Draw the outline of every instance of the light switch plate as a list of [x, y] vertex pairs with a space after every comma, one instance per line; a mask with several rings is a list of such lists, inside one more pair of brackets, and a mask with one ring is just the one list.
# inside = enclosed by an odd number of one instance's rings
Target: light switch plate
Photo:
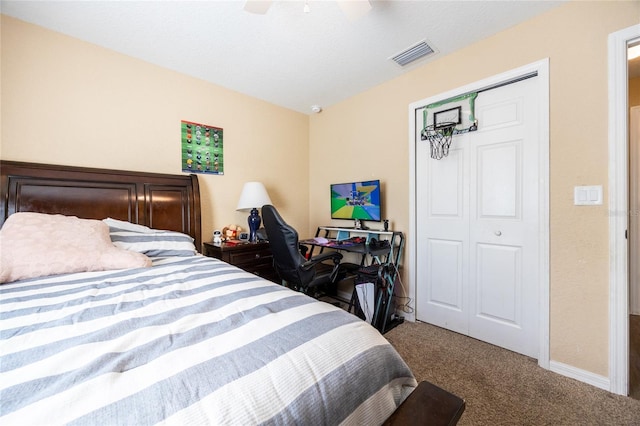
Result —
[[602, 185], [597, 185], [595, 186], [578, 186], [574, 187], [574, 205], [603, 205], [603, 189]]

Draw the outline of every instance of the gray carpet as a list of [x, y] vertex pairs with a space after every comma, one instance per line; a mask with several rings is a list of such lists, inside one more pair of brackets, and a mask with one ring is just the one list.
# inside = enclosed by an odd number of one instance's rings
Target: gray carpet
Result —
[[418, 381], [427, 380], [465, 399], [467, 406], [458, 425], [640, 425], [640, 401], [610, 393], [592, 386], [540, 368], [535, 360], [462, 335], [423, 323], [405, 323], [384, 334], [412, 369]]

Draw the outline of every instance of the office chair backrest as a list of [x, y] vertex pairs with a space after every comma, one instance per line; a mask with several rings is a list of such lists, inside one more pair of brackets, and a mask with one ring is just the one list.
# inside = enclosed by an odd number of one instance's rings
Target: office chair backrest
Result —
[[296, 230], [285, 222], [273, 205], [264, 205], [262, 208], [262, 216], [264, 225], [267, 235], [274, 260], [274, 266], [281, 278], [291, 284], [304, 287], [315, 277], [315, 269], [304, 270], [301, 266], [306, 260], [300, 253], [298, 234]]

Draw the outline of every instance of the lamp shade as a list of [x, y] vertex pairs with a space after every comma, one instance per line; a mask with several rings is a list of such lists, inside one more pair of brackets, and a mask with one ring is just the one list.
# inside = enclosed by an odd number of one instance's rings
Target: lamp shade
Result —
[[245, 182], [236, 210], [250, 210], [254, 208], [261, 208], [263, 205], [272, 203], [264, 185], [260, 182]]

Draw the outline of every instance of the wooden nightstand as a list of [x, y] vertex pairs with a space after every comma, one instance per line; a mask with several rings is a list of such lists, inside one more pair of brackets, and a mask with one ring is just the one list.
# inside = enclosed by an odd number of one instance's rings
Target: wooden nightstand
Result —
[[238, 267], [246, 271], [280, 284], [280, 280], [273, 266], [273, 259], [269, 244], [268, 242], [244, 243], [234, 245], [230, 245], [223, 243], [219, 244], [210, 242], [203, 242], [203, 255], [216, 258]]

